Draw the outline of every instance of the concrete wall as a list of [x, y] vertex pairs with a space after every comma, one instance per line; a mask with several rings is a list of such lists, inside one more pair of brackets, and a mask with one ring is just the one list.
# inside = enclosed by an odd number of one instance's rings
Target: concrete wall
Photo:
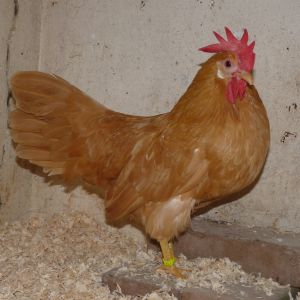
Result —
[[[257, 55], [255, 77], [256, 86], [268, 110], [272, 131], [271, 151], [263, 174], [258, 184], [250, 193], [234, 203], [215, 209], [204, 217], [227, 221], [235, 221], [241, 224], [271, 226], [279, 229], [300, 232], [300, 202], [298, 198], [300, 187], [299, 183], [300, 151], [299, 127], [300, 123], [300, 62], [299, 58], [300, 48], [300, 2], [296, 0], [243, 0], [201, 0], [188, 1], [172, 0], [71, 0], [43, 0], [42, 14], [40, 61], [39, 68], [44, 71], [56, 73], [70, 81], [110, 108], [127, 113], [149, 115], [168, 111], [184, 91], [197, 71], [199, 63], [205, 61], [209, 56], [196, 50], [214, 41], [212, 30], [222, 31], [225, 24], [238, 31], [245, 27], [249, 29], [250, 37], [256, 39], [256, 51]], [[94, 215], [100, 214], [101, 206], [94, 196], [90, 196], [79, 189], [66, 194], [60, 186], [47, 187], [42, 177], [34, 175], [30, 200], [30, 210], [41, 213], [48, 213], [80, 208]]]
[[32, 174], [25, 165], [21, 167], [15, 161], [15, 155], [7, 127], [7, 117], [12, 105], [12, 99], [10, 98], [8, 86], [8, 78], [15, 72], [19, 70], [38, 69], [40, 26], [40, 1], [24, 0], [20, 1], [16, 0], [4, 0], [0, 2], [0, 70], [0, 138], [0, 199], [1, 203], [0, 216], [0, 220], [9, 220], [24, 217], [25, 213], [30, 211], [31, 201], [31, 186]]

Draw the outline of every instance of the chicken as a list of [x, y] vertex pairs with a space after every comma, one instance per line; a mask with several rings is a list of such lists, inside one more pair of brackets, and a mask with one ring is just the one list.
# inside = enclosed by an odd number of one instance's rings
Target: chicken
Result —
[[176, 237], [189, 226], [193, 208], [204, 207], [215, 201], [244, 189], [254, 182], [261, 172], [268, 152], [270, 135], [268, 118], [263, 104], [253, 84], [252, 72], [254, 65], [255, 55], [253, 51], [254, 42], [248, 45], [248, 34], [246, 29], [240, 41], [225, 27], [227, 40], [214, 31], [218, 43], [199, 49], [206, 52], [216, 53], [205, 62], [186, 91], [171, 111], [157, 116], [145, 117], [128, 115], [113, 111], [98, 103], [60, 77], [40, 72], [20, 72], [14, 75], [11, 81], [12, 94], [16, 102], [16, 109], [11, 113], [9, 122], [12, 138], [16, 145], [17, 156], [43, 168], [48, 175], [62, 175], [67, 184], [75, 180], [99, 187], [104, 191], [107, 220], [113, 223], [126, 220], [139, 224], [149, 236], [159, 242], [162, 250], [163, 270], [178, 277], [184, 277], [184, 272], [176, 267], [172, 241]]

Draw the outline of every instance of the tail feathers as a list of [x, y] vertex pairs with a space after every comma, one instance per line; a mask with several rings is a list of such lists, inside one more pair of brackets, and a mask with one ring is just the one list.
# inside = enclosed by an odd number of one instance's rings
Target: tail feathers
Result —
[[19, 131], [26, 132], [30, 132], [35, 133], [33, 132], [39, 133], [43, 131], [46, 127], [47, 126], [47, 122], [41, 120], [34, 117], [33, 115], [27, 114], [20, 110], [15, 110], [10, 113], [9, 120], [9, 126], [11, 129], [15, 129]]
[[24, 159], [31, 160], [35, 159], [36, 160], [47, 160], [47, 161], [51, 159], [50, 151], [48, 150], [43, 150], [37, 147], [33, 147], [20, 144], [18, 144], [16, 148], [16, 152], [19, 157]]
[[13, 76], [11, 83], [12, 93], [15, 100], [17, 109], [10, 114], [9, 121], [9, 125], [13, 141], [17, 144], [16, 149], [17, 156], [23, 159], [27, 159], [34, 164], [43, 168], [48, 175], [64, 174], [69, 173], [66, 169], [69, 166], [78, 164], [76, 161], [85, 156], [85, 150], [84, 144], [88, 134], [91, 130], [87, 124], [89, 120], [100, 118], [104, 114], [107, 109], [90, 98], [66, 81], [56, 76], [39, 72], [20, 72]]
[[49, 146], [49, 142], [41, 133], [27, 132], [15, 130], [11, 130], [11, 134], [13, 141], [24, 146], [38, 147], [41, 148], [48, 148]]
[[[22, 99], [22, 101], [17, 101], [16, 103], [16, 107], [25, 112], [33, 114], [37, 116], [45, 116], [50, 114], [57, 110], [62, 109], [65, 107], [66, 103], [64, 102], [57, 102], [52, 100], [52, 98], [43, 96], [43, 95], [31, 92], [19, 90], [18, 89], [16, 93], [15, 94], [16, 99]], [[54, 95], [55, 98], [59, 95]]]
[[36, 72], [19, 72], [11, 79], [11, 85], [14, 97], [16, 100], [16, 107], [25, 112], [33, 114], [36, 116], [43, 116], [48, 115], [58, 109], [62, 109], [66, 104], [66, 100], [72, 91], [72, 88], [66, 86], [66, 82], [55, 76]]

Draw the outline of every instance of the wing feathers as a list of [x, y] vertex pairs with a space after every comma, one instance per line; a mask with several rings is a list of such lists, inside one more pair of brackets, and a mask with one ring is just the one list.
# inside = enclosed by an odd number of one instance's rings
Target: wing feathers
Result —
[[181, 148], [181, 155], [177, 156], [174, 150], [177, 147], [171, 139], [170, 141], [164, 132], [164, 138], [161, 140], [159, 135], [148, 135], [148, 138], [141, 139], [131, 153], [131, 158], [122, 171], [111, 190], [107, 193], [107, 201], [106, 205], [107, 217], [110, 221], [116, 221], [126, 216], [142, 205], [149, 202], [166, 201], [173, 197], [183, 194], [187, 194], [197, 188], [207, 175], [208, 162], [206, 160], [204, 151], [194, 152], [192, 146], [187, 143], [185, 148]]

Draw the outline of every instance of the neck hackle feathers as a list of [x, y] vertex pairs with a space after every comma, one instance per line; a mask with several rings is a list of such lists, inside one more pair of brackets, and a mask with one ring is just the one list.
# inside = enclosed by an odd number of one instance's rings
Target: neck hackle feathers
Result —
[[206, 46], [199, 49], [200, 51], [212, 53], [226, 52], [229, 51], [234, 53], [238, 56], [239, 62], [239, 67], [243, 70], [250, 72], [253, 70], [255, 59], [255, 54], [253, 51], [255, 45], [255, 41], [251, 42], [248, 46], [248, 33], [245, 28], [242, 38], [240, 40], [236, 38], [230, 30], [225, 26], [226, 37], [227, 35], [227, 41], [221, 35], [216, 32], [213, 32], [219, 43]]

